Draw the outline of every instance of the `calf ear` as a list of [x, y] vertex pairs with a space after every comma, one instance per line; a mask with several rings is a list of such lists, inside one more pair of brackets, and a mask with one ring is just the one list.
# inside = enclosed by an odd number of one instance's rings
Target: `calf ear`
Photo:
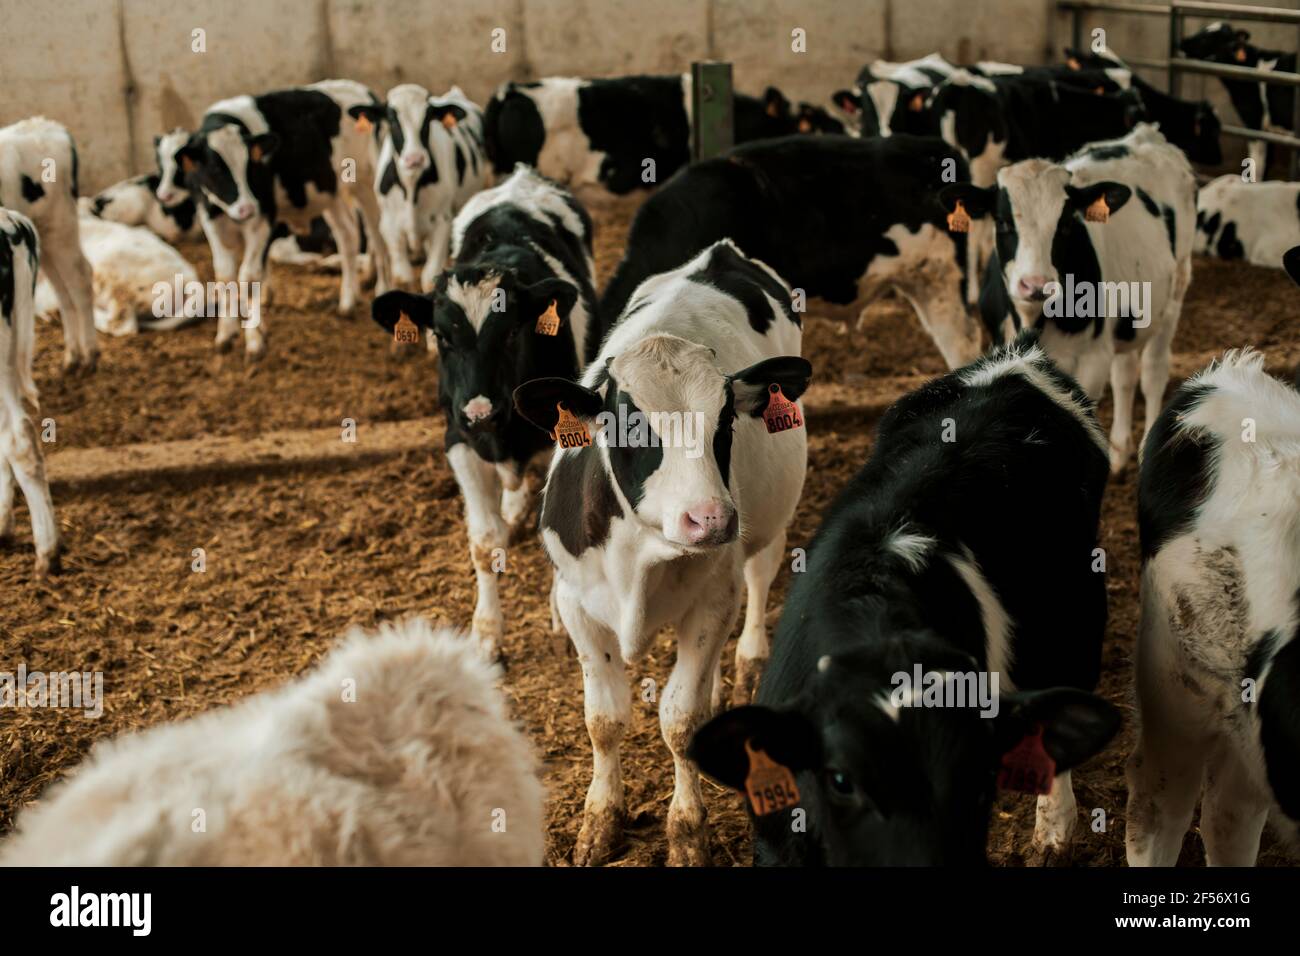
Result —
[[749, 414], [755, 417], [761, 416], [767, 407], [769, 399], [769, 385], [778, 384], [784, 396], [791, 401], [797, 400], [806, 390], [812, 375], [812, 365], [805, 359], [798, 356], [780, 356], [762, 361], [735, 373], [730, 377], [734, 398], [733, 404], [737, 414]]
[[787, 116], [790, 109], [790, 103], [779, 89], [770, 86], [764, 91], [763, 98], [767, 115], [774, 118]]
[[991, 213], [996, 203], [997, 191], [995, 187], [981, 187], [968, 183], [955, 183], [945, 187], [938, 193], [940, 202], [947, 212], [953, 212], [960, 200], [968, 216], [973, 219], [983, 218]]
[[831, 98], [833, 103], [841, 110], [851, 115], [856, 115], [861, 109], [861, 99], [852, 91], [845, 89], [834, 92]]
[[571, 283], [561, 278], [547, 278], [527, 286], [519, 287], [518, 292], [521, 297], [521, 320], [527, 322], [535, 322], [549, 307], [553, 300], [556, 304], [557, 312], [561, 320], [567, 319], [577, 301], [578, 289]]
[[[1066, 191], [1076, 209], [1081, 212], [1087, 212], [1100, 199], [1104, 199], [1108, 215], [1116, 212], [1128, 201], [1132, 194], [1130, 187], [1114, 181], [1103, 181], [1089, 186], [1077, 187], [1067, 184]], [[1105, 218], [1093, 221], [1106, 222]]]
[[762, 750], [775, 762], [793, 771], [820, 768], [823, 759], [820, 736], [813, 724], [801, 712], [750, 705], [723, 712], [696, 731], [688, 747], [687, 755], [707, 774], [727, 786], [743, 792], [750, 765], [746, 743], [754, 750]]
[[1119, 710], [1112, 704], [1093, 694], [1073, 688], [1053, 688], [1048, 690], [1007, 694], [1002, 696], [1002, 710], [997, 719], [997, 730], [1000, 752], [1004, 753], [1041, 728], [1044, 748], [1055, 763], [1057, 773], [1069, 770], [1102, 750], [1117, 732], [1122, 722]]
[[372, 304], [372, 317], [377, 324], [391, 333], [403, 312], [420, 328], [429, 329], [433, 328], [433, 303], [430, 297], [399, 290], [394, 290], [377, 297]]
[[361, 103], [349, 107], [347, 112], [355, 121], [364, 117], [376, 128], [386, 116], [386, 108], [385, 104]]
[[1300, 246], [1293, 246], [1284, 253], [1282, 260], [1283, 267], [1295, 283], [1300, 284]]
[[249, 137], [246, 141], [250, 156], [254, 161], [267, 162], [278, 147], [280, 143], [278, 135], [274, 133], [268, 132]]
[[449, 128], [464, 120], [468, 114], [461, 106], [451, 104], [429, 106], [429, 112], [432, 117], [445, 126]]
[[568, 379], [557, 377], [531, 379], [514, 389], [513, 399], [516, 410], [527, 420], [547, 433], [552, 433], [559, 418], [558, 404], [563, 403], [566, 409], [574, 413], [578, 418], [589, 421], [594, 420], [603, 407], [603, 400], [600, 394]]

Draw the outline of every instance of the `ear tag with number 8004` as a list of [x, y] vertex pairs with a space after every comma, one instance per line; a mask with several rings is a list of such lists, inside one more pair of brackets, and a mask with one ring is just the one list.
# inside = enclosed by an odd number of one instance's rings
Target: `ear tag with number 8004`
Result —
[[769, 434], [774, 434], [803, 427], [804, 423], [797, 405], [784, 396], [778, 384], [773, 383], [768, 388], [770, 401], [762, 415]]
[[749, 769], [745, 782], [745, 788], [755, 814], [759, 816], [767, 815], [798, 804], [800, 798], [794, 776], [790, 769], [774, 761], [763, 750], [752, 747], [750, 741], [746, 740], [744, 746], [749, 759]]
[[558, 444], [561, 449], [585, 447], [591, 445], [591, 437], [584, 423], [566, 408], [562, 401], [556, 406], [559, 413], [559, 417], [551, 436]]

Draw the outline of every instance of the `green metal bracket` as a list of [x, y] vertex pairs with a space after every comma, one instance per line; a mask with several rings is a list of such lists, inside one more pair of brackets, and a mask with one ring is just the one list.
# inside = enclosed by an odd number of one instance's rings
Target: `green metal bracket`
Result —
[[709, 61], [692, 63], [692, 159], [699, 160], [714, 157], [730, 149], [734, 144], [734, 102], [731, 64], [727, 62]]

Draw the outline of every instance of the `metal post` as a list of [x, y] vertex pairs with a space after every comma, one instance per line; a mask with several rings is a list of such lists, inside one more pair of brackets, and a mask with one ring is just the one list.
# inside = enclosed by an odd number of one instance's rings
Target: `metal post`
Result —
[[1180, 75], [1174, 65], [1175, 57], [1180, 56], [1179, 47], [1182, 37], [1182, 15], [1176, 7], [1172, 7], [1169, 16], [1169, 60], [1167, 90], [1170, 96], [1178, 97], [1180, 89]]
[[1079, 51], [1083, 51], [1082, 14], [1082, 10], [1076, 7], [1072, 9], [1072, 49]]
[[729, 150], [734, 145], [734, 103], [732, 77], [732, 65], [728, 62], [709, 61], [692, 63], [693, 138], [693, 160], [707, 159]]
[[[1300, 88], [1292, 88], [1293, 104], [1293, 119], [1292, 134], [1300, 137]], [[1300, 149], [1292, 147], [1290, 151], [1291, 157], [1291, 181], [1300, 180]], [[1300, 30], [1297, 30], [1297, 49], [1300, 50]]]

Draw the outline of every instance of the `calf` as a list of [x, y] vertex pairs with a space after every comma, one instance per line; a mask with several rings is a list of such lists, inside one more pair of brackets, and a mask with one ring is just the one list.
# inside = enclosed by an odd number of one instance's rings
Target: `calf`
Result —
[[[1295, 73], [1297, 68], [1297, 53], [1262, 49], [1249, 43], [1250, 32], [1235, 29], [1225, 22], [1216, 21], [1180, 41], [1180, 50], [1186, 57], [1235, 66]], [[1221, 81], [1243, 123], [1250, 129], [1290, 133], [1294, 124], [1294, 90], [1292, 86], [1220, 77]], [[1257, 178], [1263, 179], [1268, 143], [1252, 140], [1247, 149], [1255, 164]]]
[[1244, 182], [1239, 174], [1228, 174], [1215, 179], [1200, 189], [1197, 196], [1197, 227], [1194, 251], [1224, 259], [1243, 259], [1255, 265], [1281, 268], [1285, 251], [1300, 243], [1300, 183], [1276, 181]]
[[[339, 314], [351, 315], [358, 292], [357, 262], [359, 239], [352, 214], [356, 204], [372, 237], [378, 235], [379, 206], [370, 185], [374, 178], [375, 147], [370, 136], [345, 115], [352, 106], [376, 101], [362, 84], [343, 80], [330, 80], [306, 86], [220, 101], [207, 109], [200, 127], [175, 154], [185, 188], [200, 198], [200, 220], [212, 250], [217, 282], [228, 283], [236, 277], [236, 256], [243, 245], [238, 274], [239, 283], [264, 283], [266, 256], [276, 225], [281, 222], [305, 232], [314, 216], [323, 216], [333, 233], [341, 253], [342, 279]], [[247, 355], [253, 360], [264, 354], [264, 316], [245, 316], [244, 323], [228, 297], [217, 324], [216, 346], [227, 349], [243, 325]], [[387, 259], [382, 242], [371, 242], [377, 277], [377, 291], [383, 293], [389, 282]]]
[[33, 299], [40, 258], [40, 245], [34, 223], [20, 213], [0, 208], [0, 539], [8, 539], [13, 533], [14, 482], [21, 486], [30, 514], [36, 553], [35, 573], [38, 580], [59, 567], [60, 537], [45, 470], [41, 445], [35, 422], [38, 396], [31, 369], [35, 333]]
[[420, 278], [421, 291], [431, 292], [436, 276], [446, 265], [453, 218], [469, 198], [484, 187], [490, 174], [483, 144], [483, 113], [457, 86], [438, 98], [416, 84], [406, 84], [390, 89], [385, 105], [361, 103], [349, 108], [350, 115], [384, 129], [374, 185], [383, 209], [380, 226], [397, 283], [410, 283], [413, 278], [408, 252], [417, 252], [425, 259]]
[[944, 190], [944, 201], [954, 208], [959, 201], [970, 218], [991, 217], [997, 237], [980, 298], [981, 312], [995, 342], [1024, 326], [1043, 330], [1042, 346], [1061, 368], [1075, 377], [1094, 402], [1101, 398], [1109, 372], [1115, 403], [1111, 440], [1111, 465], [1116, 474], [1124, 468], [1130, 453], [1132, 408], [1140, 371], [1148, 431], [1159, 413], [1169, 372], [1170, 348], [1191, 276], [1191, 251], [1194, 228], [1195, 178], [1183, 153], [1163, 140], [1158, 131], [1144, 124], [1123, 140], [1095, 144], [1062, 165], [1031, 159], [1000, 170], [992, 188], [959, 183]]
[[896, 132], [919, 134], [930, 132], [929, 125], [922, 115], [929, 97], [937, 87], [959, 69], [937, 53], [901, 64], [878, 60], [863, 68], [853, 89], [836, 91], [831, 100], [849, 119], [856, 135], [864, 136], [889, 136]]
[[145, 226], [166, 241], [173, 243], [183, 239], [194, 239], [203, 235], [194, 199], [188, 195], [171, 205], [164, 205], [158, 198], [162, 180], [158, 172], [131, 177], [108, 187], [95, 196], [91, 202], [90, 213], [97, 218], [130, 226]]
[[966, 236], [948, 236], [938, 192], [945, 182], [966, 179], [966, 166], [959, 153], [937, 139], [896, 135], [889, 138], [795, 137], [740, 146], [721, 157], [691, 165], [642, 204], [632, 225], [624, 255], [604, 293], [601, 313], [610, 318], [623, 311], [636, 287], [649, 276], [676, 268], [719, 239], [730, 238], [806, 293], [840, 304], [865, 303], [892, 286], [908, 298], [948, 365], [955, 368], [980, 353], [980, 331], [964, 305]]
[[373, 317], [386, 331], [394, 332], [403, 317], [434, 336], [439, 355], [438, 398], [444, 414], [447, 457], [463, 497], [471, 557], [477, 580], [477, 600], [472, 627], [474, 635], [494, 650], [505, 631], [498, 590], [497, 560], [528, 513], [531, 497], [523, 474], [529, 462], [552, 447], [550, 441], [514, 412], [510, 398], [516, 386], [537, 376], [576, 377], [599, 342], [591, 254], [592, 228], [589, 216], [572, 196], [527, 167], [521, 165], [502, 185], [476, 194], [455, 218], [452, 240], [453, 266], [438, 277], [432, 293], [424, 296], [395, 290], [374, 300]]
[[[756, 803], [755, 863], [769, 865], [982, 865], [998, 768], [1007, 770], [1006, 785], [1039, 794], [1034, 845], [1046, 858], [1066, 850], [1077, 817], [1070, 770], [1105, 746], [1120, 724], [1117, 708], [1087, 692], [1097, 684], [1107, 613], [1105, 576], [1095, 570], [1099, 517], [1106, 477], [1105, 441], [1088, 400], [1027, 332], [1011, 344], [902, 398], [882, 418], [870, 459], [829, 510], [809, 549], [807, 570], [793, 578], [755, 705], [725, 712], [697, 731], [689, 752], [705, 772], [736, 790], [755, 786], [766, 762], [776, 763], [786, 799]], [[964, 696], [933, 696], [935, 682]], [[1036, 780], [1015, 781], [1017, 767]]]
[[0, 205], [30, 217], [40, 235], [42, 251], [40, 266], [57, 295], [64, 333], [64, 370], [94, 369], [98, 355], [92, 308], [92, 272], [80, 246], [78, 207], [78, 157], [74, 141], [65, 126], [43, 117], [33, 117], [0, 129]]
[[1132, 86], [1141, 96], [1143, 121], [1158, 125], [1163, 136], [1186, 153], [1190, 161], [1214, 166], [1222, 162], [1221, 123], [1211, 103], [1207, 100], [1193, 102], [1181, 100], [1157, 89], [1128, 67], [1117, 55], [1104, 47], [1101, 53], [1086, 52], [1065, 48], [1066, 68], [1076, 71], [1098, 69], [1119, 69], [1129, 71]]
[[[168, 723], [97, 745], [83, 767], [19, 816], [14, 834], [0, 845], [0, 866], [540, 866], [544, 849], [544, 797], [536, 758], [525, 734], [510, 721], [506, 699], [497, 684], [502, 674], [465, 638], [415, 619], [382, 626], [374, 636], [357, 629], [315, 669], [287, 685], [184, 721]], [[205, 827], [195, 828], [196, 808], [202, 808]]]
[[[676, 631], [677, 658], [669, 681], [660, 694], [660, 725], [675, 765], [675, 788], [667, 819], [670, 865], [707, 863], [708, 838], [698, 772], [686, 752], [692, 734], [707, 718], [720, 693], [719, 655], [736, 619], [742, 580], [750, 597], [737, 659], [738, 693], [755, 676], [767, 654], [764, 615], [768, 588], [784, 557], [785, 531], [801, 493], [806, 467], [806, 434], [797, 402], [811, 378], [811, 366], [800, 357], [801, 329], [789, 303], [789, 287], [771, 270], [724, 241], [709, 247], [684, 266], [641, 284], [580, 384], [561, 378], [534, 379], [515, 391], [516, 406], [534, 423], [563, 442], [550, 464], [540, 523], [543, 542], [557, 570], [556, 605], [581, 661], [594, 769], [574, 858], [578, 865], [600, 864], [617, 848], [626, 811], [618, 750], [632, 719], [626, 667], [644, 657], [665, 625]], [[583, 428], [596, 441], [563, 441]]]
[[1300, 527], [1300, 391], [1265, 374], [1261, 353], [1234, 350], [1183, 384], [1148, 436], [1142, 460], [1139, 494], [1142, 618], [1135, 663], [1140, 732], [1128, 765], [1127, 856], [1130, 865], [1174, 866], [1197, 804], [1201, 800], [1200, 831], [1210, 866], [1254, 865], [1269, 810], [1284, 836], [1300, 837]]
[[[485, 144], [497, 173], [508, 173], [519, 162], [535, 166], [545, 175], [571, 185], [597, 183], [619, 194], [661, 183], [690, 161], [692, 99], [692, 80], [689, 75], [629, 76], [609, 79], [549, 78], [525, 83], [507, 82], [490, 99], [485, 112]], [[821, 109], [801, 104], [798, 116], [792, 116], [789, 101], [773, 87], [760, 98], [734, 94], [734, 131], [736, 143], [800, 132], [836, 132], [843, 125]], [[654, 176], [647, 180], [647, 161], [653, 161]]]

